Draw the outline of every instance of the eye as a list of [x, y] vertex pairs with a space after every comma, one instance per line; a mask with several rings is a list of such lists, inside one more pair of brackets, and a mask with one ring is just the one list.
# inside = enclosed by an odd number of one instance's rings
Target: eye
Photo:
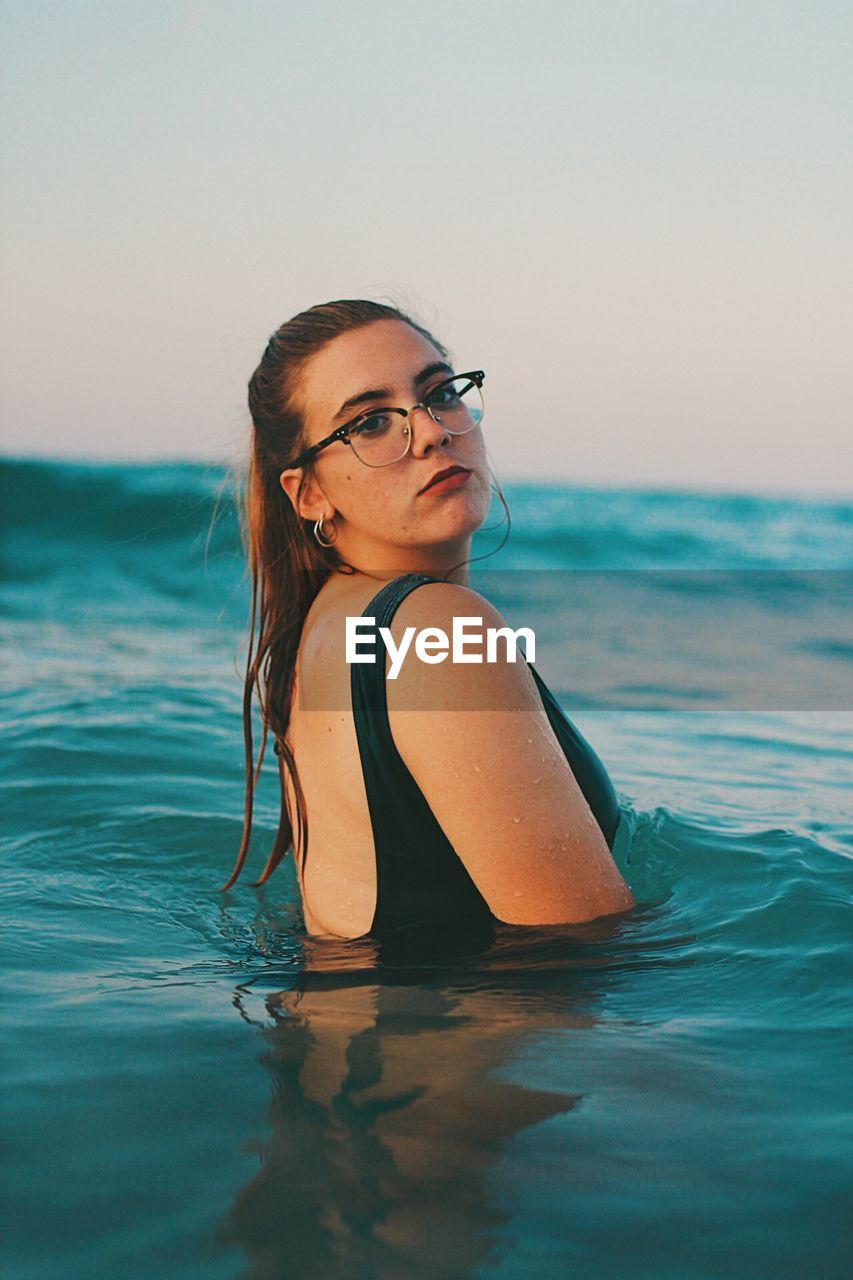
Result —
[[380, 411], [365, 416], [357, 421], [349, 430], [350, 435], [374, 437], [386, 433], [391, 427], [394, 415]]
[[461, 407], [464, 397], [475, 385], [467, 378], [457, 378], [439, 384], [426, 395], [425, 402], [432, 407], [455, 408]]
[[435, 406], [452, 404], [459, 401], [459, 386], [454, 383], [449, 383], [440, 385], [433, 389], [426, 398], [428, 403]]

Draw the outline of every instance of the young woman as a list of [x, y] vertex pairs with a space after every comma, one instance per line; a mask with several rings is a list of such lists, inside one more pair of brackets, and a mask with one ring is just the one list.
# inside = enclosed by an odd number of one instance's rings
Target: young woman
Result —
[[[629, 909], [634, 901], [610, 854], [620, 818], [615, 793], [602, 764], [526, 660], [473, 663], [422, 661], [411, 651], [393, 680], [387, 679], [382, 627], [398, 648], [408, 628], [437, 628], [451, 637], [454, 617], [482, 618], [482, 632], [507, 625], [497, 610], [466, 584], [470, 544], [489, 507], [490, 475], [481, 426], [483, 370], [455, 369], [445, 348], [412, 318], [390, 306], [357, 299], [316, 306], [286, 322], [272, 337], [248, 387], [253, 439], [246, 495], [247, 548], [253, 583], [252, 623], [244, 700], [247, 787], [243, 839], [227, 890], [240, 874], [249, 844], [253, 796], [268, 730], [272, 730], [281, 773], [283, 815], [260, 885], [293, 846], [307, 932], [344, 938], [382, 937], [399, 930], [499, 922], [532, 925], [582, 922]], [[362, 618], [360, 653], [375, 653], [375, 662], [346, 662], [347, 619]], [[264, 731], [257, 764], [252, 760], [251, 709], [257, 692]]]

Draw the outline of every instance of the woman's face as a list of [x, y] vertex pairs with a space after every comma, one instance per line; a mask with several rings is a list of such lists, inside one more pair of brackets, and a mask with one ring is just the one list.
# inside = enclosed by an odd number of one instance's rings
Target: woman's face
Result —
[[[409, 563], [439, 568], [445, 561], [467, 557], [471, 535], [482, 524], [489, 506], [490, 484], [481, 427], [453, 436], [421, 408], [408, 419], [413, 438], [407, 455], [386, 467], [366, 467], [347, 444], [336, 441], [316, 455], [300, 500], [300, 514], [306, 518], [333, 517], [336, 532], [335, 547], [344, 560], [365, 571], [399, 568]], [[430, 342], [405, 323], [388, 318], [338, 336], [308, 361], [293, 399], [301, 413], [306, 447], [318, 442], [363, 411], [378, 406], [410, 408], [454, 371]], [[470, 472], [465, 483], [452, 488], [424, 489], [436, 473], [457, 464]], [[294, 502], [302, 469], [281, 472], [281, 482]], [[345, 403], [367, 391], [380, 391], [380, 397], [344, 408]]]

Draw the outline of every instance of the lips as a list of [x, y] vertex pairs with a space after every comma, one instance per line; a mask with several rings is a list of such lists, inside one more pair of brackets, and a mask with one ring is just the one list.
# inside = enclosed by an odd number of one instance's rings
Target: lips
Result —
[[418, 492], [422, 493], [440, 481], [452, 475], [459, 473], [466, 474], [470, 474], [469, 468], [455, 465], [436, 472], [428, 483]]

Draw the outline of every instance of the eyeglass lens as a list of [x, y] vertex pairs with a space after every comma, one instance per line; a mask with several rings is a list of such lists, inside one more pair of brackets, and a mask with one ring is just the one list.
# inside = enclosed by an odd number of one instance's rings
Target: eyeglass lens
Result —
[[[381, 409], [365, 415], [347, 432], [353, 449], [360, 461], [369, 466], [384, 466], [399, 460], [408, 452], [411, 430], [408, 418], [401, 411]], [[451, 434], [456, 435], [467, 433], [482, 422], [484, 410], [482, 392], [477, 383], [463, 376], [443, 382], [424, 398], [423, 404], [434, 420]]]

